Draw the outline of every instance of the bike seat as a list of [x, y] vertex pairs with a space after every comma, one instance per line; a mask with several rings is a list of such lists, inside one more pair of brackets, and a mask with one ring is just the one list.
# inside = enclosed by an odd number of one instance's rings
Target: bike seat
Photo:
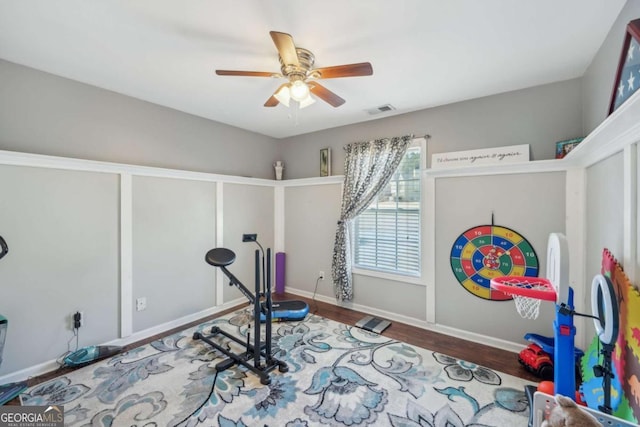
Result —
[[236, 257], [235, 253], [231, 250], [226, 248], [215, 248], [208, 251], [205, 257], [207, 263], [216, 267], [222, 267], [230, 265], [234, 262]]

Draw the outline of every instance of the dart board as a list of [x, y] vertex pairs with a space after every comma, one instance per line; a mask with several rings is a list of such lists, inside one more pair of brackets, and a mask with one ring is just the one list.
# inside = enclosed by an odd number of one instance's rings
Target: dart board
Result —
[[537, 256], [532, 246], [525, 238], [515, 231], [505, 227], [492, 225], [482, 225], [471, 228], [460, 235], [455, 241], [451, 250], [450, 261], [453, 272], [459, 283], [468, 291], [478, 297], [489, 300], [511, 300], [511, 296], [491, 288], [490, 283], [491, 279], [503, 276], [527, 276], [534, 277], [538, 276], [539, 265]]

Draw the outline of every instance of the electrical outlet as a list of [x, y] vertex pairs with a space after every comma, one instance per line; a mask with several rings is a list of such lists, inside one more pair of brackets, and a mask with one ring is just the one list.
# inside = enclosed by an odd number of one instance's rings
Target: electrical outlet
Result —
[[145, 310], [147, 306], [147, 302], [146, 297], [141, 297], [136, 299], [136, 309], [137, 311], [141, 311]]
[[82, 312], [78, 311], [76, 311], [72, 316], [72, 325], [73, 329], [77, 329], [81, 327], [83, 318]]
[[320, 280], [324, 280], [325, 278], [325, 272], [323, 271], [319, 271], [319, 275], [318, 276]]

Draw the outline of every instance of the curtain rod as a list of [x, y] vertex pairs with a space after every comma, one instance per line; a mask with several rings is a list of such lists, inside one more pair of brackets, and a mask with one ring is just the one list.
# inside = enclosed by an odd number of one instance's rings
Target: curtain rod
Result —
[[[431, 135], [429, 134], [425, 134], [421, 136], [420, 135], [416, 136], [417, 135], [413, 135], [413, 139], [416, 139], [423, 138], [428, 141], [431, 137]], [[342, 148], [347, 149], [348, 144], [347, 144]]]

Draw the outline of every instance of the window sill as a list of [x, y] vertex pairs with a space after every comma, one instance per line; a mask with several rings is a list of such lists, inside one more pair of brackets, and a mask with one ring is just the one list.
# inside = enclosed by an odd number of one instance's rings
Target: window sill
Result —
[[352, 271], [353, 274], [378, 278], [388, 280], [407, 283], [422, 286], [426, 286], [422, 281], [421, 277], [411, 276], [389, 273], [380, 271], [363, 269], [357, 268], [353, 268]]

